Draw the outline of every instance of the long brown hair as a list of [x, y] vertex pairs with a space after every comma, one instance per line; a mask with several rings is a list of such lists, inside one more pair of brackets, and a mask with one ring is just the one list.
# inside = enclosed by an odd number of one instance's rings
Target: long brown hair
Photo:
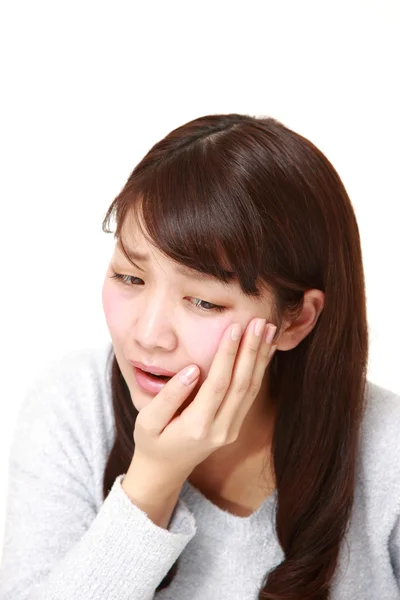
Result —
[[[354, 497], [355, 469], [367, 374], [368, 344], [365, 285], [359, 232], [353, 208], [340, 177], [323, 153], [308, 140], [274, 119], [237, 114], [218, 114], [198, 118], [174, 130], [153, 146], [132, 172], [125, 186], [109, 208], [103, 222], [103, 230], [110, 234], [110, 220], [115, 215], [116, 225], [115, 237], [120, 240], [121, 228], [127, 214], [141, 209], [150, 242], [173, 260], [225, 281], [231, 277], [221, 265], [221, 256], [227, 257], [230, 269], [235, 273], [244, 295], [259, 297], [261, 281], [273, 292], [275, 302], [272, 321], [280, 328], [284, 316], [294, 318], [301, 311], [304, 292], [312, 287], [325, 292], [324, 307], [312, 331], [293, 350], [276, 352], [271, 363], [270, 394], [278, 402], [272, 446], [272, 458], [277, 491], [276, 531], [285, 559], [266, 575], [258, 598], [271, 600], [328, 600], [330, 584], [338, 562], [339, 549], [348, 525]], [[112, 397], [116, 423], [116, 438], [104, 474], [104, 498], [108, 493], [116, 477], [127, 471], [134, 452], [133, 432], [137, 413], [114, 355], [112, 366]], [[178, 560], [156, 590], [169, 584], [177, 570]]]

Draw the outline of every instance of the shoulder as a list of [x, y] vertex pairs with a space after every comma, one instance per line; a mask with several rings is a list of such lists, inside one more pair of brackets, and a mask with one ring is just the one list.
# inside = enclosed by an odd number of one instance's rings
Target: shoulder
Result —
[[379, 496], [382, 501], [388, 502], [388, 495], [392, 497], [398, 507], [400, 495], [400, 394], [368, 381], [366, 386], [365, 403], [365, 410], [360, 433], [359, 476], [361, 484], [366, 494], [375, 496], [376, 501]]
[[379, 450], [379, 448], [383, 451], [390, 442], [396, 444], [400, 444], [400, 394], [368, 381], [367, 382], [365, 397], [365, 411], [361, 431], [361, 439], [365, 447], [369, 447], [375, 451]]
[[56, 385], [60, 385], [64, 388], [68, 388], [79, 383], [84, 384], [88, 382], [96, 383], [100, 385], [106, 385], [108, 376], [108, 366], [111, 366], [111, 360], [113, 353], [112, 344], [109, 342], [100, 346], [92, 347], [79, 348], [64, 354], [60, 354], [47, 361], [44, 366], [40, 369], [31, 383], [29, 389], [43, 388], [43, 386]]
[[77, 443], [87, 443], [100, 428], [107, 430], [107, 435], [111, 436], [113, 427], [111, 393], [111, 365], [113, 354], [113, 348], [111, 342], [101, 346], [90, 348], [81, 348], [53, 358], [44, 365], [28, 385], [20, 406], [13, 441], [14, 446], [29, 447], [23, 440], [29, 440], [44, 447], [47, 440], [68, 436], [69, 440], [73, 439]]
[[27, 399], [38, 395], [43, 398], [43, 402], [53, 402], [54, 395], [58, 398], [68, 398], [68, 402], [82, 405], [87, 397], [96, 396], [109, 390], [111, 377], [111, 363], [113, 355], [112, 343], [106, 343], [101, 346], [81, 348], [56, 356], [45, 363], [28, 386]]

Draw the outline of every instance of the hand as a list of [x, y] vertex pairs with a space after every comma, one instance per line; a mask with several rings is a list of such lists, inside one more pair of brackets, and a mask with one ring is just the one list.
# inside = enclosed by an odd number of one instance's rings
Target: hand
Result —
[[244, 420], [260, 389], [265, 371], [276, 349], [276, 345], [265, 340], [266, 328], [276, 329], [271, 323], [265, 327], [265, 319], [262, 319], [262, 328], [260, 337], [254, 334], [254, 325], [258, 319], [252, 319], [241, 339], [231, 340], [232, 324], [227, 328], [221, 340], [206, 379], [192, 402], [177, 416], [173, 418], [195, 386], [199, 374], [188, 386], [179, 379], [182, 371], [171, 378], [153, 400], [141, 410], [136, 419], [134, 434], [135, 447], [134, 460], [157, 468], [165, 480], [183, 483], [197, 465], [202, 462], [217, 449], [236, 440]]

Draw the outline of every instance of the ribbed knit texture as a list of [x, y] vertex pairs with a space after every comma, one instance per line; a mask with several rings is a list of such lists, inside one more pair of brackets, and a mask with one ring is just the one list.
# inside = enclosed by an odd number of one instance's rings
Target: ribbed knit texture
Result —
[[[266, 574], [283, 560], [283, 554], [275, 534], [276, 491], [251, 517], [244, 518], [233, 515], [217, 507], [188, 482], [184, 484], [168, 529], [158, 527], [130, 501], [121, 486], [124, 474], [117, 477], [107, 498], [103, 502], [102, 487], [105, 465], [115, 438], [110, 382], [111, 343], [101, 348], [81, 350], [55, 361], [39, 375], [22, 402], [11, 448], [5, 537], [0, 575], [0, 600], [150, 600], [256, 600]], [[355, 502], [346, 538], [340, 549], [339, 563], [332, 586], [331, 600], [400, 600], [400, 396], [368, 381], [367, 408], [362, 428], [361, 449], [358, 457]], [[179, 570], [173, 582], [155, 595], [155, 590], [179, 556]]]

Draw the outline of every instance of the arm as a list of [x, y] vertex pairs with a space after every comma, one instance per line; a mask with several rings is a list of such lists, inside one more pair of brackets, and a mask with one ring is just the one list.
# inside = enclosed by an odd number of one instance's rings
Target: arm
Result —
[[85, 403], [76, 386], [64, 394], [65, 385], [51, 374], [42, 384], [27, 395], [20, 411], [12, 445], [9, 466], [9, 484], [3, 557], [0, 573], [0, 600], [69, 600], [106, 598], [110, 600], [137, 600], [152, 597], [156, 588], [172, 566], [195, 533], [194, 518], [180, 499], [168, 529], [159, 526], [131, 501], [122, 487], [123, 475], [118, 476], [108, 496], [96, 515], [91, 489], [94, 484], [91, 463], [90, 425], [85, 420]]
[[162, 528], [167, 529], [173, 513], [178, 501], [183, 482], [175, 484], [171, 483], [168, 477], [163, 476], [162, 471], [149, 464], [144, 460], [137, 457], [136, 452], [122, 483], [122, 488], [133, 503], [141, 510], [146, 513], [153, 523]]

